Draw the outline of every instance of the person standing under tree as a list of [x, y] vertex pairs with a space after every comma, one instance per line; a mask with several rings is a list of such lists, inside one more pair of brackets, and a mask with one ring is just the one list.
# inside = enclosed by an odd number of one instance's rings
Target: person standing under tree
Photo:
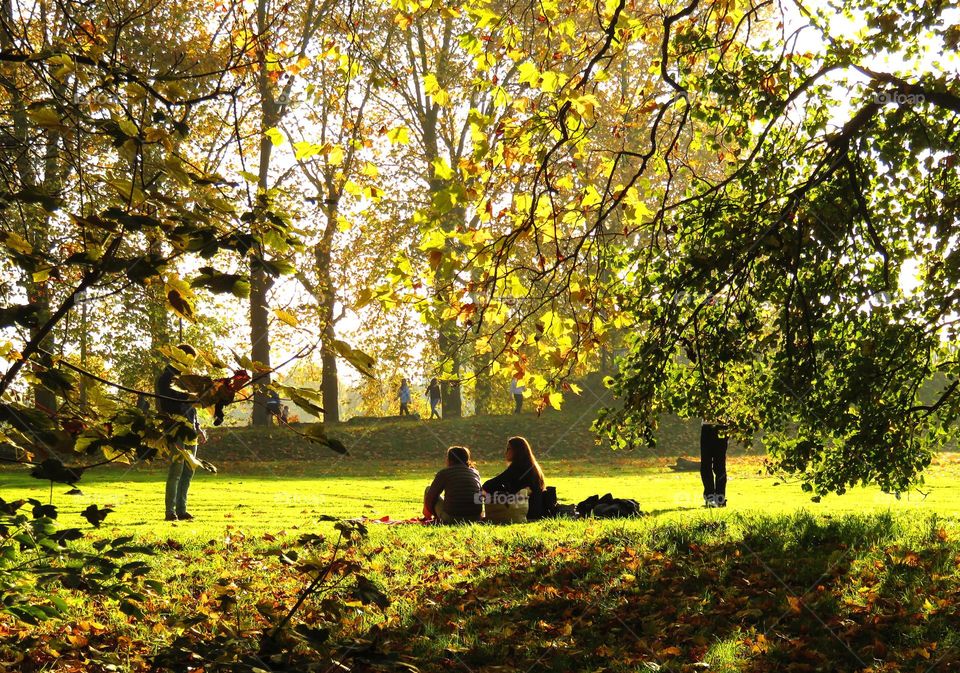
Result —
[[[205, 443], [206, 437], [200, 426], [196, 410], [189, 395], [172, 387], [173, 380], [181, 373], [172, 361], [161, 372], [155, 384], [158, 411], [163, 414], [183, 417], [192, 427], [195, 433], [195, 437], [176, 441], [166, 481], [165, 497], [166, 521], [190, 520], [194, 518], [186, 509], [188, 493], [194, 472], [194, 466], [187, 460], [186, 453], [195, 459], [198, 443]], [[196, 351], [190, 344], [181, 344], [176, 347], [186, 355], [196, 357]], [[172, 418], [164, 432], [168, 432], [173, 429], [174, 422]]]
[[727, 503], [725, 495], [725, 490], [727, 481], [726, 464], [726, 456], [728, 445], [728, 440], [724, 433], [725, 429], [723, 425], [704, 420], [701, 427], [700, 442], [700, 450], [701, 458], [700, 471], [704, 492], [704, 502], [706, 507], [725, 507]]
[[430, 418], [441, 418], [438, 408], [442, 401], [441, 390], [438, 379], [434, 377], [427, 388], [425, 393], [429, 398], [431, 409], [431, 414]]
[[512, 377], [511, 382], [510, 391], [514, 399], [515, 404], [513, 414], [520, 414], [522, 410], [523, 400], [523, 394], [526, 387], [520, 384], [520, 375]]
[[406, 378], [402, 378], [398, 394], [400, 406], [400, 416], [410, 416], [409, 405], [411, 402], [411, 391], [408, 382]]
[[274, 390], [270, 390], [265, 405], [267, 410], [270, 415], [271, 419], [275, 419], [278, 425], [280, 425], [281, 414], [282, 410], [282, 404], [280, 396], [278, 392]]

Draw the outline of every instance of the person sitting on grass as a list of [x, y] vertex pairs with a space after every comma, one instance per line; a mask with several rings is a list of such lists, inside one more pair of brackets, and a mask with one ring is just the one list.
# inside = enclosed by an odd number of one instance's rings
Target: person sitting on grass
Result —
[[[529, 442], [523, 437], [516, 436], [510, 438], [507, 443], [505, 457], [509, 465], [502, 473], [484, 483], [482, 488], [486, 505], [486, 518], [493, 522], [513, 522], [527, 520], [536, 520], [543, 517], [543, 494], [545, 486], [544, 474], [535, 457]], [[528, 499], [521, 492], [529, 490]]]
[[425, 491], [423, 513], [426, 518], [434, 518], [443, 523], [452, 523], [480, 521], [482, 512], [482, 497], [480, 485], [480, 476], [471, 458], [470, 449], [462, 446], [453, 446], [446, 451], [446, 466], [437, 473], [432, 483]]

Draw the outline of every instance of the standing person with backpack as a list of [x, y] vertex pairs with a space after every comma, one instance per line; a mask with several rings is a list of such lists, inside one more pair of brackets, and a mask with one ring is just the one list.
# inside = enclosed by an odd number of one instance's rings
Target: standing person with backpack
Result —
[[[174, 449], [166, 481], [165, 496], [166, 521], [191, 520], [195, 517], [186, 510], [188, 493], [194, 472], [194, 468], [185, 454], [196, 458], [198, 443], [206, 442], [206, 436], [200, 426], [196, 409], [189, 395], [172, 387], [173, 381], [181, 372], [173, 362], [169, 362], [157, 379], [155, 385], [158, 411], [163, 414], [182, 417], [191, 425], [195, 433], [194, 437], [173, 442]], [[183, 343], [176, 347], [188, 356], [195, 357], [197, 352], [191, 345]], [[176, 421], [171, 418], [164, 430], [168, 432], [173, 429]]]
[[700, 440], [700, 450], [701, 458], [700, 471], [703, 487], [704, 503], [708, 508], [725, 507], [727, 503], [725, 493], [727, 480], [726, 463], [726, 457], [728, 442], [723, 425], [710, 421], [704, 420], [701, 427]]
[[429, 397], [431, 408], [431, 414], [430, 418], [441, 418], [438, 408], [442, 401], [441, 390], [438, 380], [435, 376], [431, 381], [426, 390], [425, 395]]

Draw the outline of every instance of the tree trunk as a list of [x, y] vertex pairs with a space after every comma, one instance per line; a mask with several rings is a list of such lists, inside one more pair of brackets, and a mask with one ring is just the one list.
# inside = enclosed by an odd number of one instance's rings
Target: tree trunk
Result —
[[474, 373], [474, 412], [476, 416], [488, 415], [490, 412], [490, 405], [492, 393], [492, 389], [490, 377], [490, 372], [491, 360], [490, 353], [480, 353], [474, 355], [473, 359]]
[[[35, 337], [41, 327], [47, 323], [51, 316], [49, 297], [42, 287], [30, 282], [28, 285], [31, 302], [37, 307], [38, 327], [31, 328], [30, 333], [31, 338]], [[58, 407], [57, 397], [53, 392], [37, 384], [34, 388], [34, 404], [37, 409], [50, 414], [56, 414]], [[53, 330], [40, 343], [41, 350], [37, 353], [36, 359], [40, 363], [37, 369], [45, 369], [53, 366], [52, 354], [56, 346]], [[36, 244], [36, 238], [32, 238], [32, 243]]]
[[[265, 249], [260, 245], [250, 260], [250, 307], [251, 359], [269, 369], [270, 365], [270, 348], [268, 294], [271, 283], [262, 266], [257, 264], [255, 254], [266, 255]], [[271, 419], [267, 406], [267, 394], [264, 387], [271, 382], [268, 374], [254, 386], [252, 422], [253, 426], [264, 426], [269, 424]], [[266, 135], [262, 135], [260, 143], [258, 186], [258, 197], [267, 193], [272, 146], [272, 142]], [[268, 100], [263, 100], [263, 132], [273, 127], [274, 117], [272, 113], [273, 104]]]
[[[267, 293], [270, 286], [266, 273], [251, 260], [250, 285], [250, 313], [251, 357], [253, 361], [269, 368], [270, 364], [269, 316], [267, 302]], [[264, 426], [270, 424], [270, 417], [267, 406], [267, 395], [263, 387], [270, 383], [269, 375], [258, 380], [258, 385], [254, 385], [254, 403], [252, 417], [253, 426]]]
[[321, 384], [325, 423], [339, 423], [339, 386], [336, 354], [329, 345], [335, 338], [334, 324], [330, 322], [324, 332], [323, 349], [321, 354], [322, 372]]
[[[449, 362], [454, 381], [441, 380], [442, 414], [443, 418], [458, 418], [462, 416], [462, 393], [459, 381], [460, 363], [461, 359], [458, 352], [460, 345], [457, 335], [457, 325], [455, 319], [443, 319], [438, 330], [438, 344], [441, 360], [445, 365]], [[431, 104], [426, 107], [423, 117], [423, 135], [429, 174], [428, 184], [431, 193], [440, 192], [448, 187], [448, 181], [437, 177], [433, 166], [436, 159], [440, 158], [438, 128], [439, 105]], [[436, 271], [435, 291], [442, 307], [448, 303], [446, 297], [450, 294], [451, 288], [447, 286], [453, 282], [453, 271], [442, 261]], [[446, 232], [453, 231], [457, 223], [458, 215], [462, 223], [461, 208], [442, 215], [441, 225]], [[421, 41], [421, 50], [426, 49]], [[451, 29], [448, 21], [447, 32]]]
[[456, 323], [447, 321], [439, 330], [438, 345], [446, 360], [451, 363], [454, 380], [441, 380], [442, 418], [462, 418], [462, 393], [459, 380], [460, 366], [460, 358], [456, 351], [459, 345], [456, 330]]
[[[141, 384], [145, 386], [145, 390], [152, 390], [153, 383], [159, 376], [166, 364], [166, 359], [160, 353], [160, 346], [171, 345], [172, 337], [163, 284], [159, 283], [152, 283], [144, 288], [145, 306], [150, 339], [150, 351], [147, 358], [147, 370], [143, 375], [144, 380]], [[149, 240], [147, 249], [149, 253], [161, 254], [163, 250], [160, 242], [156, 240]]]
[[[9, 104], [12, 110], [14, 144], [11, 149], [21, 188], [36, 188], [40, 165], [34, 165], [30, 150], [30, 123], [27, 117], [26, 100], [16, 81], [16, 64], [4, 68], [3, 85], [10, 99]], [[59, 134], [48, 130], [45, 134], [44, 171], [42, 190], [50, 194], [59, 187]], [[46, 250], [49, 244], [47, 233], [49, 216], [35, 207], [29, 207], [22, 210], [28, 241], [35, 250]], [[49, 294], [44, 284], [34, 282], [27, 274], [21, 281], [30, 301], [37, 309], [37, 327], [31, 328], [29, 337], [34, 338], [41, 327], [46, 324], [51, 315]], [[57, 399], [53, 392], [37, 384], [33, 389], [34, 405], [40, 410], [53, 414], [57, 411]], [[39, 345], [41, 350], [37, 353], [38, 369], [53, 366], [51, 353], [55, 350], [55, 339], [52, 331]], [[2, 4], [4, 21], [9, 25], [15, 25], [16, 21], [11, 0], [5, 0]], [[12, 41], [6, 31], [0, 29], [0, 47], [9, 52], [15, 49]]]
[[[82, 296], [78, 297], [80, 304], [80, 319], [79, 323], [80, 331], [79, 335], [80, 341], [79, 348], [80, 366], [89, 371], [88, 362], [88, 331], [89, 327], [88, 320], [88, 307], [87, 294], [85, 291]], [[81, 376], [79, 382], [79, 405], [81, 409], [86, 410], [88, 398], [88, 390], [89, 382], [86, 376]]]
[[325, 423], [339, 423], [339, 383], [337, 367], [337, 356], [334, 344], [336, 337], [335, 322], [336, 295], [331, 272], [333, 238], [336, 231], [338, 194], [335, 188], [334, 175], [329, 172], [325, 172], [322, 185], [316, 185], [325, 192], [323, 211], [326, 221], [321, 239], [314, 250], [314, 261], [317, 280], [317, 285], [312, 292], [318, 304], [320, 328], [323, 334], [321, 356], [322, 373], [321, 378], [321, 389]]

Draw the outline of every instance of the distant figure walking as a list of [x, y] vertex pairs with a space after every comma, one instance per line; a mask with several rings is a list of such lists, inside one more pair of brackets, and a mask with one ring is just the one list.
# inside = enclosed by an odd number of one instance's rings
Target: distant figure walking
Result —
[[265, 406], [272, 419], [276, 419], [277, 424], [281, 425], [281, 420], [286, 421], [282, 416], [282, 408], [283, 406], [278, 392], [270, 389]]
[[406, 378], [402, 378], [400, 387], [398, 393], [400, 408], [400, 416], [409, 416], [410, 412], [408, 407], [411, 402], [411, 391]]
[[704, 502], [706, 507], [725, 507], [727, 503], [725, 495], [725, 490], [727, 481], [726, 462], [726, 456], [728, 445], [728, 438], [722, 434], [725, 426], [706, 421], [702, 423], [700, 438], [700, 450], [701, 454], [700, 471], [704, 492]]
[[[194, 473], [194, 468], [188, 458], [196, 459], [197, 445], [206, 441], [206, 437], [200, 426], [196, 409], [189, 395], [172, 387], [174, 379], [180, 374], [180, 370], [172, 362], [167, 364], [155, 383], [158, 411], [169, 416], [179, 416], [186, 420], [196, 433], [194, 437], [175, 441], [167, 477], [165, 493], [166, 521], [190, 520], [194, 518], [186, 509], [188, 493]], [[196, 351], [190, 344], [181, 344], [176, 347], [187, 355], [196, 357]], [[164, 431], [171, 432], [175, 423], [171, 418], [171, 424]]]
[[514, 399], [515, 404], [513, 414], [520, 414], [522, 410], [523, 400], [523, 394], [525, 390], [525, 386], [521, 385], [519, 376], [514, 376], [511, 380], [510, 391]]
[[438, 408], [442, 400], [441, 389], [437, 378], [433, 377], [425, 393], [429, 398], [431, 409], [431, 414], [430, 418], [441, 418]]

